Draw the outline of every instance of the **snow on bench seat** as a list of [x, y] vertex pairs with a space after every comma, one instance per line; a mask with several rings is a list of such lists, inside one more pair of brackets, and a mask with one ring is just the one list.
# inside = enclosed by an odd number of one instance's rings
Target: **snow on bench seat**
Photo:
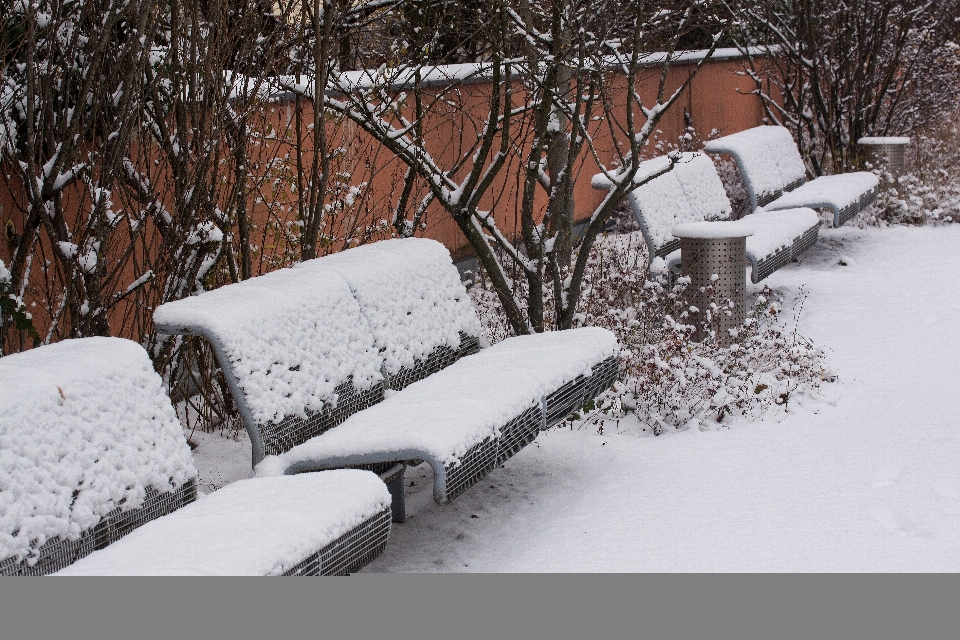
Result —
[[[544, 425], [546, 397], [569, 382], [590, 377], [599, 363], [615, 358], [619, 350], [614, 334], [598, 327], [513, 337], [461, 360], [373, 406], [348, 418], [344, 423], [278, 456], [266, 457], [257, 467], [258, 477], [349, 465], [407, 459], [424, 459], [435, 469], [435, 500], [442, 505], [457, 495], [457, 480], [465, 471], [471, 474], [494, 468], [500, 455], [499, 446], [514, 443], [512, 436], [532, 440]], [[515, 425], [523, 434], [508, 433], [509, 427], [519, 418], [522, 424]]]
[[129, 340], [94, 337], [68, 340], [0, 358], [0, 574], [45, 573], [54, 570], [121, 536], [148, 518], [156, 517], [194, 498], [196, 470], [178, 418], [143, 347]]
[[[682, 153], [672, 170], [635, 189], [628, 194], [627, 199], [644, 235], [651, 258], [660, 256], [671, 266], [679, 264], [680, 239], [673, 237], [671, 230], [679, 224], [728, 220], [732, 210], [721, 181], [711, 160], [702, 154]], [[819, 218], [816, 212], [808, 208], [794, 208], [772, 214], [760, 211], [742, 218], [753, 226], [754, 234], [746, 238], [746, 253], [751, 265], [752, 281], [757, 283], [814, 244], [818, 236]], [[668, 159], [662, 156], [642, 163], [640, 174], [652, 173], [651, 168], [662, 167]], [[610, 190], [612, 184], [603, 174], [593, 177], [593, 187]]]
[[806, 183], [806, 168], [789, 130], [780, 126], [760, 126], [707, 142], [704, 147], [707, 152], [729, 154], [735, 159], [750, 195], [753, 206], [773, 210], [809, 207], [830, 209], [834, 214], [834, 227], [840, 226], [874, 201], [877, 194], [879, 179], [872, 173], [862, 172], [820, 177]]
[[879, 181], [877, 176], [869, 172], [855, 172], [853, 173], [822, 176], [787, 193], [764, 207], [769, 211], [772, 211], [802, 206], [829, 209], [844, 220], [838, 226], [854, 215], [861, 208], [860, 201], [865, 194], [869, 195], [876, 191]]
[[[354, 571], [380, 553], [390, 533], [390, 495], [382, 481], [369, 471], [339, 470], [293, 476], [242, 480], [231, 484], [169, 515], [146, 524], [116, 543], [87, 557], [60, 571], [57, 575], [333, 575]], [[345, 550], [358, 544], [356, 537], [361, 539], [367, 554], [359, 558]]]
[[741, 132], [706, 142], [703, 148], [709, 153], [725, 153], [734, 157], [750, 194], [753, 207], [756, 208], [764, 205], [780, 196], [784, 190], [795, 188], [806, 181], [806, 169], [788, 130], [782, 127], [755, 127]]
[[[732, 210], [720, 181], [702, 181], [697, 178], [704, 172], [703, 158], [685, 152], [670, 171], [627, 193], [627, 199], [638, 221], [647, 244], [650, 257], [666, 257], [681, 246], [679, 240], [672, 236], [671, 229], [679, 224], [709, 220], [723, 220], [729, 218]], [[641, 163], [636, 175], [641, 176], [653, 175], [669, 165], [669, 157], [661, 156]], [[604, 174], [596, 174], [592, 181], [593, 188], [608, 190], [613, 187], [610, 181]]]

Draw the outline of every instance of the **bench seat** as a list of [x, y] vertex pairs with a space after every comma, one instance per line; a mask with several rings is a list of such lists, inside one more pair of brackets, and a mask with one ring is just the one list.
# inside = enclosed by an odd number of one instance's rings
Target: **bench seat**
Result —
[[[415, 459], [428, 461], [435, 473], [434, 496], [437, 502], [444, 505], [468, 487], [467, 481], [492, 470], [519, 448], [533, 440], [539, 431], [569, 414], [586, 401], [585, 393], [595, 394], [609, 386], [616, 372], [617, 341], [611, 332], [593, 327], [510, 338], [463, 359], [387, 397], [384, 401], [349, 417], [345, 422], [280, 455], [266, 457], [257, 467], [258, 477], [363, 464]], [[582, 380], [579, 393], [566, 398], [563, 408], [547, 407], [550, 394], [577, 380]]]
[[875, 200], [880, 178], [869, 172], [855, 172], [851, 173], [818, 177], [789, 192], [785, 192], [781, 197], [765, 206], [767, 211], [776, 211], [798, 207], [809, 207], [821, 209], [829, 209], [834, 215], [833, 226], [838, 227], [842, 225]]
[[752, 282], [757, 283], [807, 250], [817, 241], [820, 223], [819, 215], [811, 208], [795, 208], [772, 212], [757, 211], [740, 219], [750, 224], [755, 234], [746, 238], [746, 252], [752, 268]]
[[56, 575], [341, 575], [358, 570], [379, 554], [385, 546], [390, 529], [390, 495], [384, 483], [369, 471], [339, 470], [314, 474], [242, 480], [228, 485], [162, 518], [149, 522], [116, 543], [94, 553], [59, 571]]
[[878, 193], [879, 178], [870, 172], [859, 172], [818, 177], [810, 182], [806, 182], [806, 168], [790, 132], [782, 126], [759, 126], [706, 142], [704, 147], [707, 152], [728, 154], [735, 160], [748, 191], [754, 208], [762, 207], [768, 211], [806, 207], [832, 210], [834, 227], [839, 227], [875, 201]]

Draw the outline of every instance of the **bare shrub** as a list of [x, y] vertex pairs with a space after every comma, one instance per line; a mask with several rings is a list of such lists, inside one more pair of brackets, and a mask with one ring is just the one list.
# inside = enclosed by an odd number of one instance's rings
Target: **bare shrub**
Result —
[[960, 6], [953, 0], [853, 0], [842, 2], [819, 0], [770, 0], [745, 9], [743, 43], [759, 44], [771, 56], [755, 59], [747, 48], [750, 75], [756, 83], [755, 93], [762, 99], [768, 122], [789, 127], [813, 176], [861, 168], [863, 157], [856, 141], [865, 136], [912, 135], [942, 118], [943, 113], [954, 108], [960, 95], [960, 49], [957, 45]]
[[863, 225], [905, 224], [922, 225], [960, 222], [960, 123], [960, 111], [927, 127], [912, 139], [907, 156], [907, 171], [896, 179], [888, 173], [882, 173], [882, 168], [871, 168], [880, 173], [885, 185], [873, 207], [861, 215], [859, 222]]
[[[645, 431], [656, 435], [697, 425], [701, 428], [715, 427], [733, 417], [759, 419], [772, 412], [788, 410], [790, 399], [833, 379], [822, 350], [783, 321], [783, 299], [766, 287], [753, 300], [746, 322], [729, 348], [718, 345], [715, 320], [729, 301], [717, 300], [701, 318], [685, 306], [683, 294], [689, 280], [680, 277], [671, 288], [664, 278], [646, 279], [645, 268], [647, 261], [645, 244], [639, 232], [602, 237], [589, 256], [582, 302], [573, 326], [600, 326], [615, 332], [622, 347], [619, 379], [613, 387], [570, 419], [600, 423], [634, 413]], [[482, 281], [470, 291], [491, 341], [506, 337], [505, 327], [495, 307], [496, 300]], [[697, 322], [703, 324], [708, 338], [700, 342], [693, 340]]]

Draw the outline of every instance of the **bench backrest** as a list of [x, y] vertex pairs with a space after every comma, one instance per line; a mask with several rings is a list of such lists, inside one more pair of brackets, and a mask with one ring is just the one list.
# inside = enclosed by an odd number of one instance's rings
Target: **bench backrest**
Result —
[[156, 308], [154, 320], [159, 332], [201, 335], [211, 342], [252, 441], [254, 466], [266, 454], [279, 454], [340, 423], [354, 413], [382, 400], [385, 388], [397, 389], [424, 377], [479, 347], [480, 324], [448, 251], [436, 241], [412, 238], [379, 242], [311, 261]]
[[[702, 154], [683, 153], [671, 170], [631, 191], [626, 197], [638, 222], [647, 244], [650, 257], [663, 257], [680, 248], [680, 240], [673, 237], [671, 232], [674, 226], [682, 223], [729, 219], [732, 209], [722, 183], [710, 158]], [[646, 175], [664, 166], [669, 160], [664, 155], [642, 163], [638, 175]], [[597, 176], [594, 180], [594, 187], [602, 188], [610, 183]]]
[[784, 192], [793, 190], [806, 182], [806, 169], [792, 136], [786, 128], [779, 126], [760, 126], [706, 142], [704, 147], [707, 152], [729, 154], [735, 159], [751, 198], [752, 208], [761, 207], [780, 197]]
[[196, 470], [179, 420], [144, 348], [132, 341], [115, 338], [86, 338], [65, 341], [0, 358], [0, 575], [51, 573], [106, 545], [145, 522], [169, 512], [196, 498]]

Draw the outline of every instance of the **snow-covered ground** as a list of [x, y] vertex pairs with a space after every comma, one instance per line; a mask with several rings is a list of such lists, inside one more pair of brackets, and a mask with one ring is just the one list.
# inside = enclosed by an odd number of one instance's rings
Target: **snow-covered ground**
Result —
[[[734, 421], [729, 427], [706, 431], [695, 428], [656, 437], [642, 434], [633, 418], [607, 423], [600, 434], [596, 426], [552, 429], [449, 506], [433, 503], [429, 466], [407, 470], [407, 523], [395, 526], [385, 553], [365, 571], [960, 571], [960, 321], [960, 224], [936, 228], [845, 229], [826, 231], [799, 264], [789, 265], [765, 281], [788, 297], [788, 305], [802, 285], [806, 295], [799, 317], [799, 331], [826, 349], [838, 381], [821, 385], [819, 395], [791, 398], [787, 412], [771, 413], [759, 422]], [[223, 458], [216, 443], [207, 435], [194, 453], [203, 478], [215, 485], [249, 473], [248, 468]], [[234, 443], [244, 462], [249, 453]]]

